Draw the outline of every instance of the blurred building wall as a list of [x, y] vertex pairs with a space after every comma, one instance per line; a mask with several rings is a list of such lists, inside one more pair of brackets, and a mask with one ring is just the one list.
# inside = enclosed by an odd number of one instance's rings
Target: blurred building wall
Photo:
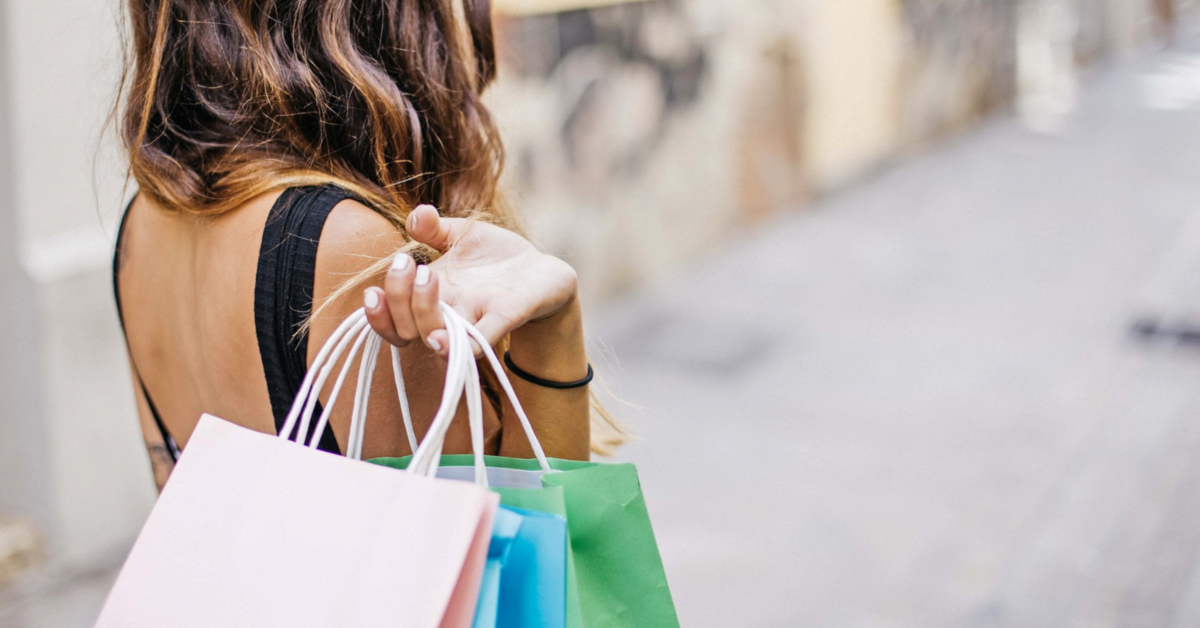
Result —
[[[501, 77], [489, 97], [507, 139], [509, 188], [540, 242], [576, 265], [584, 279], [585, 297], [593, 298], [653, 279], [731, 241], [738, 228], [778, 209], [842, 187], [903, 152], [943, 136], [1014, 102], [1020, 84], [1018, 51], [1024, 16], [1061, 14], [1066, 23], [1030, 30], [1033, 38], [1066, 36], [1070, 71], [1143, 42], [1150, 14], [1150, 0], [761, 0], [735, 3], [722, 0], [650, 0], [618, 3], [581, 0], [497, 0]], [[1034, 70], [1031, 85], [1061, 90], [1062, 84]], [[1056, 42], [1038, 42], [1026, 49], [1054, 47]]]
[[[1044, 11], [1021, 12], [1016, 0], [649, 0], [497, 0], [502, 76], [489, 97], [507, 139], [510, 159], [505, 179], [539, 241], [579, 267], [588, 299], [657, 279], [712, 250], [734, 246], [737, 229], [780, 209], [845, 185], [899, 153], [962, 127], [1011, 102], [1018, 87], [1019, 14], [1041, 19]], [[0, 6], [0, 219], [0, 344], [0, 511], [39, 521], [55, 561], [82, 564], [107, 559], [134, 537], [153, 500], [152, 482], [136, 423], [124, 350], [111, 298], [108, 259], [124, 189], [119, 157], [101, 134], [118, 73], [117, 0], [5, 0]], [[1148, 15], [1145, 0], [1030, 0], [1067, 11], [1071, 52], [1084, 64], [1141, 41]]]
[[[11, 114], [11, 92], [6, 88], [0, 92], [0, 290], [4, 291], [0, 303], [0, 512], [45, 525], [51, 518], [44, 475], [36, 472], [46, 455], [44, 435], [40, 418], [40, 399], [35, 395], [26, 395], [23, 391], [39, 389], [40, 384], [38, 368], [40, 361], [33, 335], [35, 327], [32, 284], [22, 266], [19, 253], [20, 241], [16, 214], [13, 171], [16, 158], [12, 143]], [[9, 86], [9, 60], [6, 51], [0, 52], [0, 85]], [[6, 16], [0, 11], [0, 33], [6, 32]]]
[[0, 217], [5, 331], [14, 333], [0, 360], [5, 370], [0, 430], [0, 511], [37, 521], [46, 539], [50, 558], [61, 563], [86, 564], [117, 555], [137, 531], [153, 500], [153, 484], [136, 420], [124, 350], [112, 300], [109, 267], [112, 238], [123, 195], [122, 173], [111, 144], [102, 142], [101, 131], [115, 91], [120, 59], [115, 0], [55, 0], [5, 0], [1, 5], [0, 57], [5, 65], [2, 79], [4, 144]]
[[898, 141], [898, 94], [902, 39], [900, 8], [893, 0], [812, 2], [801, 31], [790, 35], [802, 60], [805, 100], [803, 104], [804, 164], [806, 177], [815, 189], [832, 187], [851, 179], [892, 149]]

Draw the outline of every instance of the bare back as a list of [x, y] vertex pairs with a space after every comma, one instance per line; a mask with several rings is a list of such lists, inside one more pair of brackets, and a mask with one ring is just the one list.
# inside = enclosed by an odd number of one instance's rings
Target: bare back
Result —
[[[261, 432], [275, 432], [276, 426], [256, 324], [256, 291], [264, 227], [280, 195], [277, 191], [213, 218], [164, 211], [140, 196], [128, 210], [117, 260], [118, 289], [136, 383], [139, 378], [145, 390], [137, 390], [139, 414], [160, 482], [166, 480], [159, 468], [165, 461], [153, 453], [166, 444], [151, 411], [151, 401], [166, 431], [183, 449], [201, 413], [210, 413]], [[344, 200], [334, 207], [321, 231], [312, 283], [311, 302], [319, 305], [346, 279], [404, 244], [403, 236], [387, 221], [356, 201]], [[389, 360], [379, 360], [363, 454], [368, 457], [410, 454], [401, 422]], [[418, 343], [402, 349], [406, 380], [418, 434], [422, 434], [437, 407], [442, 378], [442, 361]], [[359, 306], [357, 290], [342, 303], [334, 303], [311, 323], [305, 367], [341, 320]], [[338, 404], [330, 422], [339, 447], [347, 440], [349, 403]], [[469, 451], [469, 437], [461, 420], [457, 422], [445, 445], [447, 452]], [[493, 406], [485, 408], [492, 450], [500, 425]], [[329, 402], [326, 389], [321, 402]]]

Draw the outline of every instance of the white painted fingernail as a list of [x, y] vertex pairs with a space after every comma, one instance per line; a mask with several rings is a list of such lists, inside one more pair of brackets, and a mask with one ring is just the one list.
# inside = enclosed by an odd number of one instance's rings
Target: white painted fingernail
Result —
[[421, 286], [428, 285], [430, 278], [430, 271], [428, 265], [422, 265], [417, 268], [415, 279], [416, 285]]
[[366, 290], [364, 294], [364, 305], [366, 309], [373, 310], [377, 308], [380, 302], [377, 293], [373, 290]]
[[427, 344], [436, 352], [442, 352], [442, 346], [440, 342], [436, 339], [431, 336], [427, 338]]
[[408, 255], [402, 253], [395, 255], [390, 270], [393, 271], [400, 271], [406, 268], [410, 259]]

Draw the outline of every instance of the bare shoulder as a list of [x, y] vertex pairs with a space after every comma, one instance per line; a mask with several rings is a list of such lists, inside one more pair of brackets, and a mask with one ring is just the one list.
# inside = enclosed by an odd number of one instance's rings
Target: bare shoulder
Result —
[[357, 200], [347, 199], [337, 204], [328, 217], [323, 229], [318, 251], [317, 274], [352, 274], [365, 270], [381, 259], [388, 258], [406, 243], [405, 238], [394, 225], [381, 215]]
[[359, 285], [353, 290], [341, 289], [358, 278], [360, 274], [391, 258], [406, 242], [404, 235], [387, 219], [359, 201], [348, 198], [337, 204], [326, 220], [318, 248], [313, 288], [314, 294], [314, 316], [312, 320], [312, 337], [323, 338], [346, 316], [362, 305], [362, 290], [369, 285], [381, 283], [383, 270], [377, 279]]

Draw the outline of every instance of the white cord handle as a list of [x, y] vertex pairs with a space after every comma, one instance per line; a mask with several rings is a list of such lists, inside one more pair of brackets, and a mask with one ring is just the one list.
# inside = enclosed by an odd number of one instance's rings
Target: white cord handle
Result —
[[[370, 336], [371, 330], [364, 328], [358, 334], [334, 385], [328, 404], [324, 408], [310, 440], [308, 446], [315, 449], [325, 429], [333, 409], [340, 395], [340, 391], [349, 372], [349, 366], [360, 349]], [[313, 405], [305, 403], [305, 411], [301, 423], [301, 434], [307, 433], [305, 428], [310, 421]], [[328, 364], [335, 364], [341, 352], [336, 350]], [[317, 397], [317, 393], [311, 392], [312, 397]]]
[[[408, 468], [412, 472], [433, 477], [436, 473], [437, 465], [440, 459], [446, 433], [457, 410], [459, 401], [466, 387], [469, 374], [468, 362], [473, 360], [468, 347], [465, 355], [464, 350], [466, 334], [460, 323], [461, 319], [447, 315], [447, 311], [453, 311], [442, 302], [441, 307], [448, 337], [446, 382], [441, 403], [425, 437], [415, 452]], [[474, 430], [474, 423], [469, 426]]]
[[399, 348], [391, 344], [390, 349], [392, 359], [393, 371], [396, 389], [406, 431], [410, 446], [410, 451], [415, 453], [418, 444], [413, 425], [402, 372]]
[[452, 316], [457, 317], [463, 324], [467, 332], [479, 344], [493, 371], [507, 395], [522, 425], [524, 431], [542, 470], [548, 473], [555, 471], [551, 468], [539, 440], [534, 432], [532, 425], [521, 404], [515, 392], [504, 368], [487, 339], [479, 330], [462, 319], [457, 313], [447, 306], [443, 309], [449, 310]]
[[[447, 371], [447, 385], [449, 386], [455, 368], [469, 368], [476, 364], [470, 348], [469, 339], [460, 334], [473, 338], [480, 346], [499, 382], [509, 398], [543, 472], [553, 473], [542, 447], [501, 363], [485, 336], [448, 305], [442, 302], [441, 307], [449, 338], [450, 347], [448, 351], [451, 363]], [[448, 418], [445, 425], [439, 425], [436, 419], [409, 468], [420, 464], [417, 470], [429, 473], [430, 468], [436, 473], [436, 462], [428, 458], [435, 446], [429, 445], [431, 437], [438, 439], [438, 451], [449, 424]], [[480, 444], [472, 447], [478, 451], [482, 449], [482, 417], [478, 431]], [[476, 380], [468, 387], [478, 392], [479, 387], [477, 370], [475, 370]], [[457, 405], [457, 397], [449, 413], [451, 417]], [[456, 360], [460, 352], [466, 355], [462, 360]], [[439, 408], [439, 417], [447, 407]], [[476, 434], [475, 427], [472, 426], [473, 438]], [[443, 397], [443, 405], [447, 398]]]
[[[407, 437], [414, 453], [408, 468], [410, 472], [434, 477], [437, 473], [446, 434], [457, 411], [459, 401], [465, 396], [475, 462], [475, 479], [478, 484], [488, 486], [483, 454], [484, 445], [482, 399], [479, 371], [470, 344], [472, 338], [480, 345], [504, 391], [509, 398], [543, 472], [553, 471], [499, 359], [483, 334], [443, 301], [441, 307], [448, 334], [448, 363], [441, 403], [423, 442], [418, 444], [406, 395], [398, 348], [391, 347], [392, 362], [399, 403]], [[350, 434], [346, 446], [346, 457], [361, 459], [370, 389], [382, 339], [369, 327], [364, 310], [360, 308], [350, 315], [333, 333], [319, 352], [305, 376], [284, 424], [279, 433], [280, 438], [290, 439], [294, 429], [298, 443], [307, 434], [319, 395], [337, 362], [353, 342], [331, 392], [328, 405], [324, 408], [307, 446], [315, 448], [328, 422], [353, 360], [364, 346], [351, 416]]]
[[[320, 391], [327, 377], [349, 341], [361, 332], [367, 325], [364, 311], [360, 309], [348, 317], [333, 333], [319, 352], [312, 365], [307, 372], [283, 426], [278, 435], [288, 440], [296, 426], [301, 414], [307, 412], [304, 428], [307, 428], [307, 417], [311, 416], [312, 407], [316, 404], [316, 395], [312, 393], [314, 386], [314, 379], [319, 379], [315, 384], [315, 390]], [[303, 428], [295, 439], [299, 441], [306, 432]]]
[[372, 331], [369, 347], [364, 353], [360, 365], [358, 385], [356, 393], [355, 403], [352, 411], [351, 432], [346, 454], [352, 459], [361, 459], [364, 439], [366, 418], [371, 385], [382, 339]]

